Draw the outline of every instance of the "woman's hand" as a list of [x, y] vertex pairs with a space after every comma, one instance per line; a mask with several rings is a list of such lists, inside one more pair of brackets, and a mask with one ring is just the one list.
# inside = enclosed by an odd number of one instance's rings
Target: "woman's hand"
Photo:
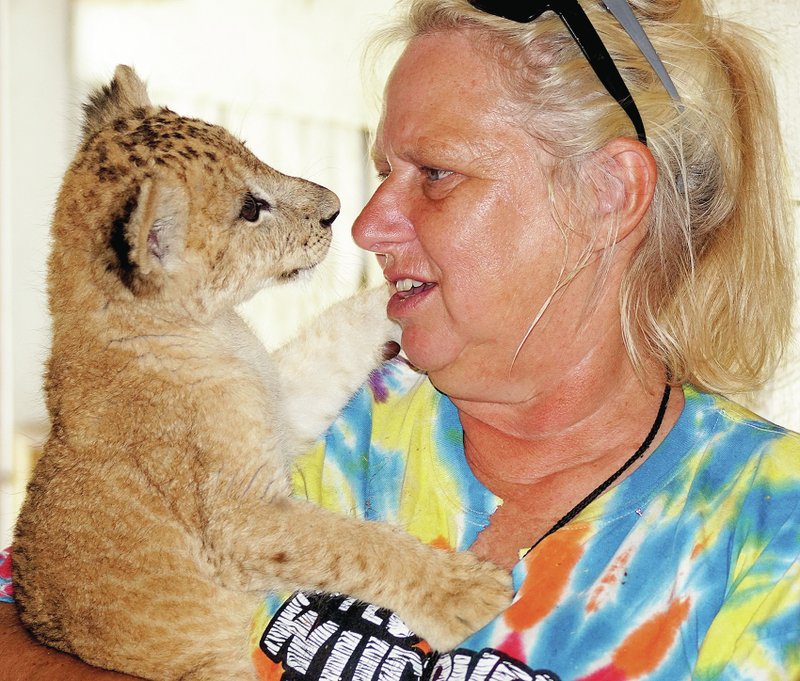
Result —
[[55, 679], [62, 681], [121, 681], [138, 678], [105, 670], [87, 665], [75, 657], [44, 646], [36, 642], [24, 628], [17, 615], [16, 606], [12, 603], [0, 603], [0, 675], [4, 681], [51, 681]]

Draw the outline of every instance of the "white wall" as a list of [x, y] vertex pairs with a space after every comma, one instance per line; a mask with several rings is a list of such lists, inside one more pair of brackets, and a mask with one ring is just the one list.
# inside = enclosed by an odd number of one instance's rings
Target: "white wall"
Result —
[[[800, 260], [800, 116], [800, 61], [797, 50], [800, 40], [800, 2], [796, 0], [717, 0], [717, 5], [723, 14], [757, 30], [762, 36], [774, 77], [778, 98], [779, 111], [790, 167], [791, 187], [796, 225], [797, 255]], [[796, 323], [795, 340], [785, 359], [784, 365], [765, 389], [753, 397], [751, 406], [766, 417], [795, 430], [800, 430], [800, 330], [800, 311], [795, 310]], [[798, 262], [798, 291], [800, 295], [800, 262]]]
[[2, 227], [10, 223], [8, 178], [9, 160], [7, 151], [9, 146], [9, 121], [8, 70], [10, 34], [10, 0], [0, 0], [0, 522], [4, 540], [7, 535], [7, 528], [12, 511], [9, 493], [13, 471], [12, 447], [13, 437], [13, 381], [11, 373], [13, 362], [10, 333], [4, 333], [2, 329], [11, 329], [11, 315], [12, 288], [10, 243], [11, 239], [10, 230]]
[[40, 390], [36, 380], [47, 345], [48, 321], [45, 306], [43, 277], [46, 264], [48, 227], [59, 179], [68, 163], [69, 147], [66, 131], [69, 113], [69, 62], [68, 37], [64, 29], [67, 24], [68, 0], [11, 0], [8, 13], [9, 29], [4, 53], [9, 56], [4, 75], [4, 112], [9, 116], [5, 124], [4, 157], [8, 163], [3, 186], [3, 203], [10, 228], [9, 248], [14, 289], [11, 304], [15, 420], [25, 422], [39, 418], [42, 412]]
[[41, 368], [48, 344], [48, 321], [44, 291], [44, 279], [48, 225], [59, 179], [65, 169], [69, 153], [66, 131], [68, 115], [68, 0], [2, 0], [0, 7], [0, 55], [0, 160], [0, 240], [2, 341], [0, 347], [0, 405], [4, 426], [0, 430], [0, 468], [3, 473], [3, 490], [0, 494], [0, 538], [7, 539], [12, 512], [22, 495], [18, 485], [10, 497], [8, 485], [20, 467], [14, 466], [14, 434], [8, 424], [24, 431], [42, 419]]
[[[130, 61], [156, 90], [195, 99], [199, 93], [210, 101], [223, 101], [236, 108], [259, 107], [287, 112], [301, 119], [322, 119], [346, 125], [365, 122], [371, 115], [364, 98], [360, 75], [360, 58], [366, 37], [379, 25], [394, 4], [392, 0], [227, 0], [222, 7], [218, 0], [166, 0], [139, 2], [76, 0], [75, 74], [82, 80], [107, 78], [114, 63]], [[109, 22], [125, 30], [108, 31]]]

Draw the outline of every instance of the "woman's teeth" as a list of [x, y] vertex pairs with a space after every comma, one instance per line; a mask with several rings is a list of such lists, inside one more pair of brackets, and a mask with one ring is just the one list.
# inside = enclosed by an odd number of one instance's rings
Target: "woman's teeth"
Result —
[[395, 286], [397, 291], [402, 292], [407, 292], [412, 290], [412, 288], [417, 288], [423, 286], [424, 282], [419, 281], [411, 279], [401, 279], [396, 282]]

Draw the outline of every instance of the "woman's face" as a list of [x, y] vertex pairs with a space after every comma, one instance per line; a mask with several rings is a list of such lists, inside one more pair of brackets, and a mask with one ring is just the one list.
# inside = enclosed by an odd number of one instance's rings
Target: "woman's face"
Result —
[[545, 177], [546, 155], [538, 143], [512, 120], [512, 107], [485, 55], [475, 50], [469, 32], [446, 32], [414, 39], [399, 60], [388, 83], [383, 113], [374, 146], [374, 162], [383, 181], [352, 227], [358, 245], [375, 253], [393, 290], [387, 313], [403, 327], [402, 347], [413, 364], [427, 371], [435, 385], [453, 397], [512, 401], [528, 399], [537, 391], [530, 378], [556, 370], [554, 364], [566, 351], [568, 334], [581, 310], [569, 309], [570, 296], [559, 295], [530, 336], [516, 362], [514, 357], [532, 321], [553, 291], [565, 261], [565, 238], [552, 216]]

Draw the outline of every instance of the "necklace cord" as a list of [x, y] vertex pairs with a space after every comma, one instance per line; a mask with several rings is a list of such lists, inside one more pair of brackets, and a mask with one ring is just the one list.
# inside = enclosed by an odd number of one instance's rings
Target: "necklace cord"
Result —
[[668, 382], [665, 388], [656, 418], [646, 437], [640, 446], [621, 467], [594, 489], [568, 512], [531, 546], [526, 555], [547, 537], [560, 529], [569, 522], [605, 491], [627, 470], [640, 458], [649, 447], [659, 430], [663, 421], [671, 390]]

